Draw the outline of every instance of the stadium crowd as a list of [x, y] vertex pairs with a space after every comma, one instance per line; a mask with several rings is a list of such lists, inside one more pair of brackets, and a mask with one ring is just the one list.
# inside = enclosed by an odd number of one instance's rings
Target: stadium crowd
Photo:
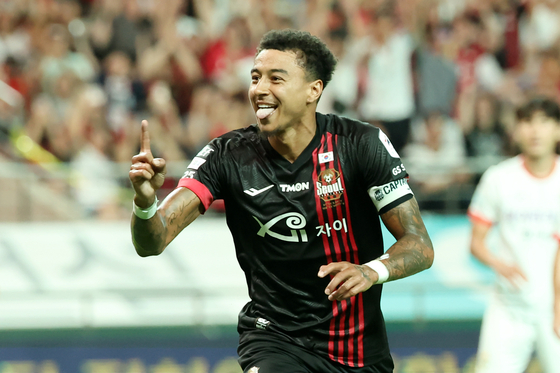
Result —
[[[420, 175], [411, 181], [421, 194], [439, 193], [453, 183], [465, 181], [468, 157], [476, 157], [481, 171], [500, 157], [516, 154], [511, 132], [515, 117], [515, 106], [534, 94], [560, 98], [560, 1], [556, 0], [4, 0], [0, 4], [0, 159], [34, 161], [18, 145], [23, 136], [28, 144], [37, 144], [84, 177], [76, 196], [96, 215], [102, 201], [114, 199], [118, 176], [108, 170], [113, 162], [128, 162], [139, 147], [141, 119], [149, 119], [153, 152], [171, 162], [189, 160], [213, 137], [254, 122], [254, 116], [246, 97], [257, 40], [269, 29], [296, 28], [306, 30], [324, 39], [340, 61], [334, 76], [321, 99], [318, 111], [339, 113], [381, 126], [404, 158]], [[94, 192], [87, 180], [106, 180], [105, 188], [97, 185]], [[423, 169], [443, 171], [437, 176], [421, 177]]]

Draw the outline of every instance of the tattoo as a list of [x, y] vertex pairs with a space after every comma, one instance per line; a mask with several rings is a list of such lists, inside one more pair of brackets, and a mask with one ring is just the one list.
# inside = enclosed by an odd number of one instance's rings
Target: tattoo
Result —
[[391, 233], [394, 235], [397, 241], [388, 251], [390, 258], [385, 262], [390, 274], [389, 279], [394, 280], [412, 275], [430, 267], [433, 261], [433, 248], [430, 238], [422, 220], [416, 199], [412, 199], [390, 210], [382, 215], [383, 222]]
[[133, 215], [131, 223], [132, 237], [135, 248], [139, 255], [144, 256], [160, 254], [171, 241], [202, 212], [202, 206], [195, 203], [199, 201], [195, 194], [189, 191], [190, 194], [177, 194], [172, 196], [164, 201], [153, 218], [146, 220], [140, 219]]
[[361, 273], [363, 278], [364, 277], [368, 282], [372, 282], [371, 278], [369, 276], [365, 270], [364, 270], [363, 266], [359, 265], [354, 265], [356, 269], [358, 269]]

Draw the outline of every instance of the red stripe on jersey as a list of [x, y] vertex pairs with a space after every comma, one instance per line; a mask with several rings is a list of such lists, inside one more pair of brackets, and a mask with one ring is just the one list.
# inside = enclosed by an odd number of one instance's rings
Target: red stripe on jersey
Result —
[[[331, 360], [335, 360], [334, 352], [335, 322], [335, 318], [338, 312], [336, 302], [332, 302], [333, 313], [333, 317], [330, 324], [329, 332], [328, 355]], [[315, 192], [315, 199], [318, 219], [320, 226], [324, 226], [325, 223], [322, 209], [320, 196]], [[318, 181], [318, 147], [312, 154], [313, 163], [314, 167], [314, 172], [312, 172], [312, 175], [314, 186], [316, 186]], [[322, 233], [323, 244], [327, 261], [327, 265], [332, 262], [332, 254], [327, 236]], [[324, 145], [324, 136], [321, 145]]]
[[[338, 316], [338, 328], [336, 333], [338, 341], [338, 357], [337, 361], [342, 364], [345, 364], [344, 354], [345, 355], [345, 328], [347, 305], [347, 300], [340, 301], [341, 314], [333, 315], [336, 319]], [[326, 211], [329, 224], [332, 229], [332, 241], [336, 255], [336, 262], [342, 262], [342, 252], [340, 243], [336, 231], [333, 229], [335, 220], [332, 208], [327, 208]], [[326, 133], [326, 152], [334, 152], [333, 138], [331, 133]], [[320, 169], [322, 171], [326, 170], [329, 162], [321, 164]], [[353, 357], [349, 356], [347, 360], [349, 364], [353, 364]], [[342, 174], [340, 168], [340, 163], [338, 163], [339, 167], [339, 177], [342, 178]]]
[[[338, 238], [333, 228], [333, 233], [332, 236], [333, 240], [333, 244], [336, 254], [336, 258], [337, 262], [342, 261], [341, 250], [340, 244]], [[326, 137], [327, 152], [333, 152], [332, 134], [327, 132]], [[330, 227], [332, 228], [334, 225], [335, 220], [333, 214], [332, 208], [327, 208], [326, 210]], [[326, 170], [327, 163], [323, 163], [321, 166], [321, 171]], [[340, 170], [340, 163], [339, 165], [339, 173], [340, 171], [339, 177], [342, 178], [342, 174]]]
[[469, 217], [472, 222], [480, 223], [487, 226], [492, 226], [493, 222], [482, 214], [472, 210], [473, 209], [469, 209], [467, 212], [468, 217]]
[[[347, 343], [348, 353], [348, 366], [355, 367], [354, 356], [354, 347], [355, 341], [354, 336], [356, 331], [355, 328], [355, 320], [356, 306], [355, 297], [350, 298], [350, 308], [348, 324], [348, 328], [349, 330]], [[342, 237], [346, 260], [352, 263], [359, 264], [356, 256], [352, 257], [352, 247], [349, 243], [348, 231], [345, 228], [340, 231]], [[336, 208], [338, 217], [341, 220], [345, 218], [341, 203]], [[338, 166], [343, 185], [344, 183], [342, 168], [338, 159]], [[335, 143], [338, 143], [338, 136], [335, 134]], [[345, 194], [345, 203], [348, 207], [348, 201]], [[349, 210], [347, 206], [348, 216], [349, 218]], [[346, 221], [350, 221], [348, 218]], [[346, 191], [345, 186], [344, 189]]]
[[[364, 365], [363, 361], [364, 355], [363, 341], [364, 335], [364, 328], [365, 324], [364, 317], [363, 298], [363, 294], [359, 293], [357, 296], [358, 310], [358, 329], [353, 329], [357, 334], [357, 344], [358, 358], [357, 367], [363, 367]], [[348, 200], [347, 193], [343, 193], [346, 212], [346, 216], [351, 247], [354, 248], [354, 263], [359, 263], [359, 260], [357, 247], [353, 232]], [[343, 190], [347, 191], [344, 179], [342, 175], [342, 169], [340, 164], [340, 160], [338, 160], [338, 167], [341, 173], [340, 177], [341, 179]], [[354, 313], [352, 313], [352, 320], [354, 317]]]
[[214, 200], [213, 196], [207, 187], [199, 181], [195, 179], [187, 178], [183, 178], [179, 180], [177, 187], [184, 187], [190, 189], [200, 200], [206, 211], [210, 206]]

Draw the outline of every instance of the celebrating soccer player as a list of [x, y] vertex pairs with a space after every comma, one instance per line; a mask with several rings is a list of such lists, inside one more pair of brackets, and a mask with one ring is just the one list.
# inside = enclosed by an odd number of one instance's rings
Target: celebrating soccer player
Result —
[[[256, 124], [226, 134], [213, 140], [192, 160], [178, 186], [158, 207], [156, 193], [165, 178], [165, 161], [152, 156], [147, 122], [142, 122], [142, 146], [140, 154], [134, 156], [129, 175], [135, 191], [132, 231], [134, 245], [140, 256], [158, 255], [187, 226], [217, 199], [225, 201], [227, 222], [233, 236], [239, 263], [245, 273], [251, 301], [244, 306], [239, 315], [239, 361], [244, 371], [264, 373], [393, 372], [393, 367], [380, 306], [382, 283], [412, 275], [430, 267], [433, 260], [433, 248], [419, 212], [417, 203], [407, 183], [407, 171], [386, 135], [374, 126], [334, 115], [323, 115], [316, 112], [317, 103], [335, 68], [336, 60], [322, 41], [306, 32], [285, 30], [268, 32], [259, 44], [251, 73], [249, 99], [256, 116]], [[397, 240], [384, 254], [380, 219]]]
[[[521, 154], [488, 169], [482, 177], [469, 208], [469, 215], [473, 224], [471, 250], [473, 255], [496, 272], [497, 280], [490, 303], [484, 315], [480, 339], [476, 372], [497, 372], [520, 373], [525, 371], [535, 347], [546, 373], [560, 372], [560, 340], [553, 333], [553, 276], [554, 260], [558, 245], [554, 237], [556, 223], [560, 216], [560, 160], [555, 151], [559, 139], [560, 127], [560, 109], [556, 103], [548, 99], [535, 98], [518, 109], [515, 135]], [[489, 248], [486, 243], [488, 234], [495, 224], [500, 233], [496, 248]]]

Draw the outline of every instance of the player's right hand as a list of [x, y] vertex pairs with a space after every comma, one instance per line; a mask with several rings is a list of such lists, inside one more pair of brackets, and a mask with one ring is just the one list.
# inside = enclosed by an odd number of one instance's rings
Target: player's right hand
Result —
[[148, 122], [143, 120], [141, 126], [141, 144], [140, 153], [132, 157], [132, 164], [129, 173], [129, 177], [136, 194], [133, 200], [139, 208], [146, 208], [152, 205], [155, 199], [156, 192], [163, 184], [166, 172], [166, 163], [164, 159], [160, 158], [154, 158], [151, 151], [149, 134], [148, 129]]
[[511, 265], [501, 262], [494, 265], [495, 271], [501, 276], [506, 278], [509, 282], [514, 288], [519, 289], [522, 282], [526, 282], [527, 278], [523, 271], [519, 267], [515, 265]]

